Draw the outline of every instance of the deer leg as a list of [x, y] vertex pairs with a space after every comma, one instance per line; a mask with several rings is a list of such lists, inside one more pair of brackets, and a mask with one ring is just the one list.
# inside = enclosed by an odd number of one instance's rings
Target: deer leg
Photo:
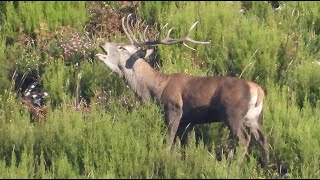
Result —
[[251, 137], [247, 132], [244, 126], [242, 125], [241, 129], [239, 130], [238, 135], [237, 135], [241, 142], [243, 146], [243, 150], [242, 157], [243, 159], [248, 152], [248, 148], [251, 140]]
[[266, 145], [267, 144], [263, 134], [262, 133], [259, 126], [257, 125], [255, 126], [251, 126], [251, 132], [252, 132], [254, 136], [256, 141], [257, 141], [260, 148], [261, 155], [262, 157], [262, 161], [261, 166], [264, 167], [265, 167], [265, 166], [267, 162], [269, 157], [268, 156], [268, 149]]
[[181, 124], [180, 122], [180, 124], [177, 131], [177, 136], [179, 136], [181, 141], [181, 144], [184, 145], [187, 143], [187, 140], [189, 132], [191, 131], [194, 125], [191, 123], [185, 124]]
[[[231, 130], [234, 138], [236, 135], [240, 141], [242, 145], [243, 151], [241, 157], [244, 158], [248, 151], [248, 149], [250, 142], [251, 138], [249, 134], [247, 132], [243, 124], [239, 122], [240, 123], [234, 123], [229, 125], [229, 127]], [[235, 145], [234, 148], [235, 150]]]
[[167, 140], [166, 145], [167, 143], [167, 148], [170, 149], [174, 141], [174, 139], [176, 135], [177, 130], [179, 126], [180, 120], [182, 116], [182, 108], [178, 108], [180, 107], [173, 105], [169, 104], [165, 106], [165, 118], [168, 125]]

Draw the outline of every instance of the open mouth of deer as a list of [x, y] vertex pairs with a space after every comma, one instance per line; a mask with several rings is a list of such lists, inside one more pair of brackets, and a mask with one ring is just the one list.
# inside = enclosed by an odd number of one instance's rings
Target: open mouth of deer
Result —
[[108, 53], [105, 48], [106, 44], [102, 42], [102, 43], [99, 44], [99, 46], [102, 50], [105, 55], [108, 55]]

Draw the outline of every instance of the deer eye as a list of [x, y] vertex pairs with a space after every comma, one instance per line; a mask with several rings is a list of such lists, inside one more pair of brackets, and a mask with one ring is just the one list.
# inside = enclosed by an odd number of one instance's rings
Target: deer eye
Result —
[[125, 50], [125, 48], [121, 46], [117, 49]]

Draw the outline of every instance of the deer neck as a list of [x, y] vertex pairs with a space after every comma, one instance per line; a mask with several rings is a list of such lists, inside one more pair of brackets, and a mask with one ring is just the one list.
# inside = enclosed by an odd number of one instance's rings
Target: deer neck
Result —
[[150, 99], [151, 97], [155, 98], [159, 101], [162, 94], [164, 88], [167, 83], [168, 76], [157, 71], [151, 67], [148, 63], [141, 59], [140, 59], [138, 60], [137, 60], [133, 67], [130, 71], [132, 71], [130, 73], [126, 73], [125, 78], [128, 84], [138, 97], [144, 101]]

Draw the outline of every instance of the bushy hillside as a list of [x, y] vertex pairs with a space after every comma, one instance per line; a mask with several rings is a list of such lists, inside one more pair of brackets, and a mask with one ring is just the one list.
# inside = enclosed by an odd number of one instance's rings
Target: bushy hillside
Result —
[[[320, 178], [320, 136], [317, 132], [320, 127], [319, 99], [320, 95], [320, 64], [319, 58], [320, 28], [320, 3], [303, 1], [280, 2], [280, 9], [275, 8], [265, 1], [257, 2], [246, 1], [226, 2], [162, 2], [158, 1], [88, 2], [14, 2], [2, 1], [0, 5], [0, 101], [0, 178], [280, 178]], [[163, 142], [166, 135], [166, 127], [162, 113], [163, 107], [155, 102], [141, 103], [122, 80], [93, 56], [100, 51], [98, 45], [100, 41], [128, 42], [121, 26], [121, 18], [132, 12], [134, 17], [150, 25], [150, 37], [154, 37], [166, 23], [175, 28], [172, 32], [172, 36], [181, 38], [195, 21], [200, 21], [191, 34], [192, 38], [202, 41], [212, 41], [209, 45], [189, 45], [196, 49], [195, 52], [181, 45], [156, 47], [156, 54], [148, 62], [156, 69], [164, 73], [183, 72], [200, 76], [219, 75], [240, 77], [257, 83], [262, 86], [266, 93], [262, 129], [269, 144], [270, 162], [266, 168], [260, 168], [258, 147], [253, 142], [246, 160], [241, 161], [238, 150], [232, 158], [229, 146], [229, 130], [222, 123], [199, 125], [194, 128], [186, 145], [175, 144], [172, 151], [167, 151]], [[26, 91], [35, 81], [42, 85], [40, 91], [48, 93], [43, 103], [26, 96]]]

